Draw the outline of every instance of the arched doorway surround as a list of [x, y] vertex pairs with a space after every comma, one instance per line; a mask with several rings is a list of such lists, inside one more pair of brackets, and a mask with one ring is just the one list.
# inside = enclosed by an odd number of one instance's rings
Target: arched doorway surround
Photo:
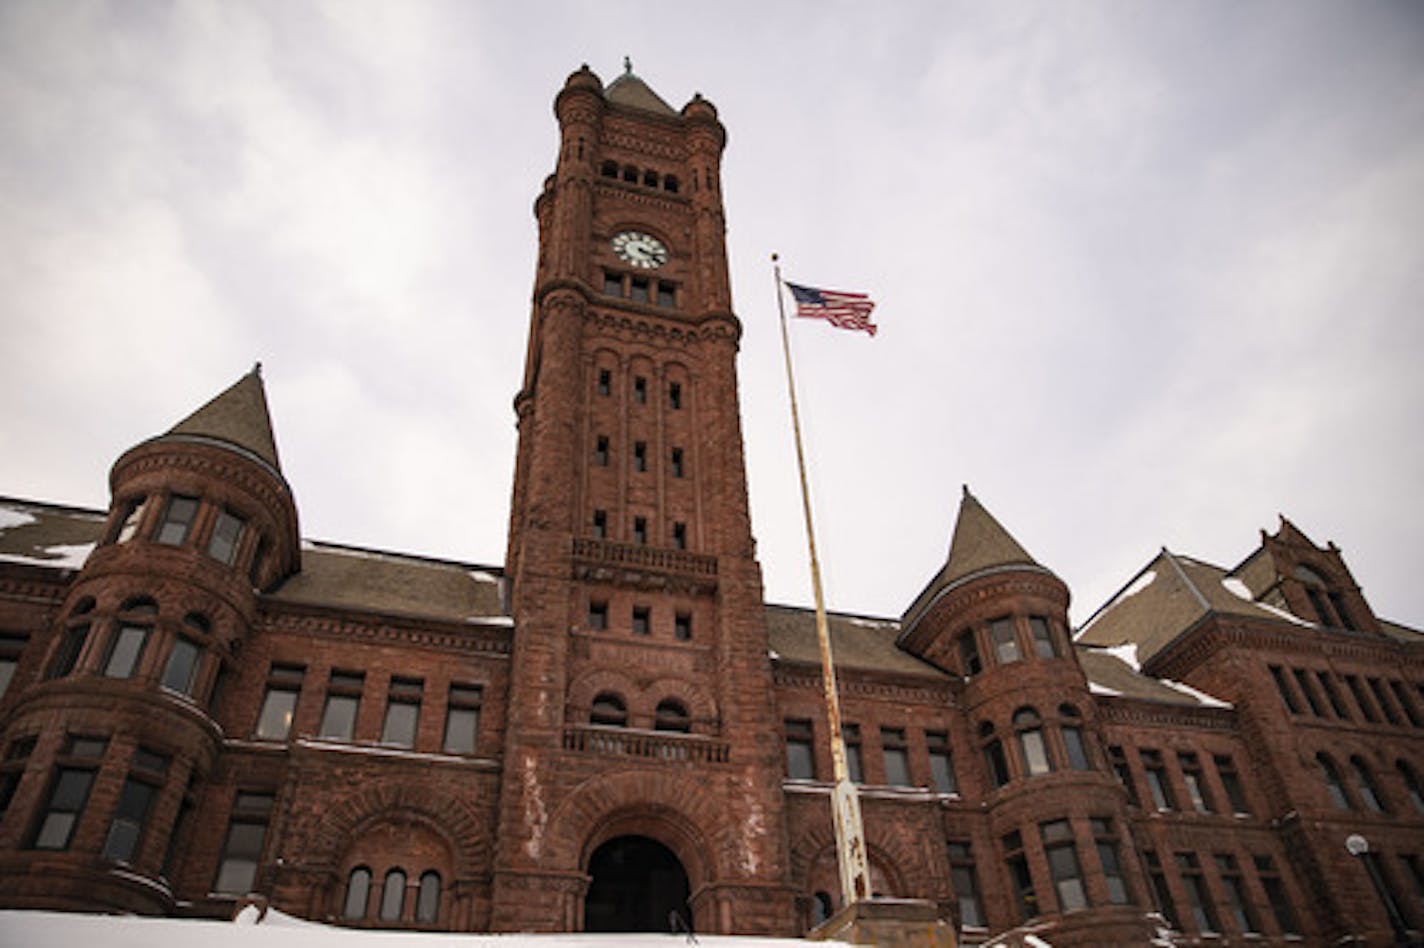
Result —
[[642, 835], [621, 835], [604, 842], [590, 856], [587, 870], [591, 881], [585, 898], [584, 930], [590, 932], [670, 932], [686, 928], [690, 920], [688, 877], [676, 855], [660, 842]]

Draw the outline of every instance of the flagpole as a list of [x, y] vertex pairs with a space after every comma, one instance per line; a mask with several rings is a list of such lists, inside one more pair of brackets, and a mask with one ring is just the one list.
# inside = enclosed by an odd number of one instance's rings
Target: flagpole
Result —
[[856, 785], [849, 778], [833, 660], [815, 540], [805, 460], [800, 427], [778, 255], [772, 254], [782, 342], [810, 561], [810, 569], [816, 612], [816, 624], [829, 726], [834, 785], [832, 804], [843, 908], [870, 896], [868, 863]]

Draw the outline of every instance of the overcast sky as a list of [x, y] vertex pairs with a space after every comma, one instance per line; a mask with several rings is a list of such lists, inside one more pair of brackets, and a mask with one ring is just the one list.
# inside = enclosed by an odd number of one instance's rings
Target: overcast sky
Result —
[[881, 331], [875, 339], [806, 322], [792, 326], [828, 596], [835, 609], [898, 617], [943, 561], [964, 482], [1035, 557], [1069, 582], [1080, 623], [1162, 546], [1232, 567], [1284, 513], [1318, 542], [1337, 541], [1378, 614], [1424, 626], [1419, 546], [1424, 537], [1424, 4], [1413, 2], [734, 3], [198, 2], [4, 0], [0, 27], [0, 495], [104, 507], [109, 466], [127, 447], [167, 428], [261, 360], [283, 463], [307, 537], [498, 565], [503, 559], [514, 446], [512, 398], [520, 381], [536, 247], [531, 203], [556, 156], [552, 96], [583, 61], [610, 82], [631, 54], [636, 72], [676, 108], [700, 91], [717, 105], [729, 132], [724, 184], [736, 311], [745, 325], [740, 370], [754, 526], [770, 601], [810, 602], [769, 254], [780, 251], [789, 280], [873, 294]]

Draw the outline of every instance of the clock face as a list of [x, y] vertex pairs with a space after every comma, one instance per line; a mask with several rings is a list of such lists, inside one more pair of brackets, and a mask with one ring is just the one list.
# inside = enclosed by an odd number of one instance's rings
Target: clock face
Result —
[[657, 268], [667, 262], [669, 253], [665, 245], [655, 237], [644, 233], [633, 231], [624, 231], [614, 236], [611, 242], [612, 249], [620, 258], [636, 267], [645, 268]]

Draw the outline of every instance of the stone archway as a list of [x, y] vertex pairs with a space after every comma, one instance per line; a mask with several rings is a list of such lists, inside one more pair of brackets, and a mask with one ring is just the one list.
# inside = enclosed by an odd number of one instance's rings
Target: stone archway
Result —
[[585, 898], [584, 929], [589, 932], [670, 932], [687, 927], [690, 916], [688, 876], [677, 856], [663, 844], [646, 836], [622, 835], [605, 841], [589, 857], [588, 871], [591, 881]]

